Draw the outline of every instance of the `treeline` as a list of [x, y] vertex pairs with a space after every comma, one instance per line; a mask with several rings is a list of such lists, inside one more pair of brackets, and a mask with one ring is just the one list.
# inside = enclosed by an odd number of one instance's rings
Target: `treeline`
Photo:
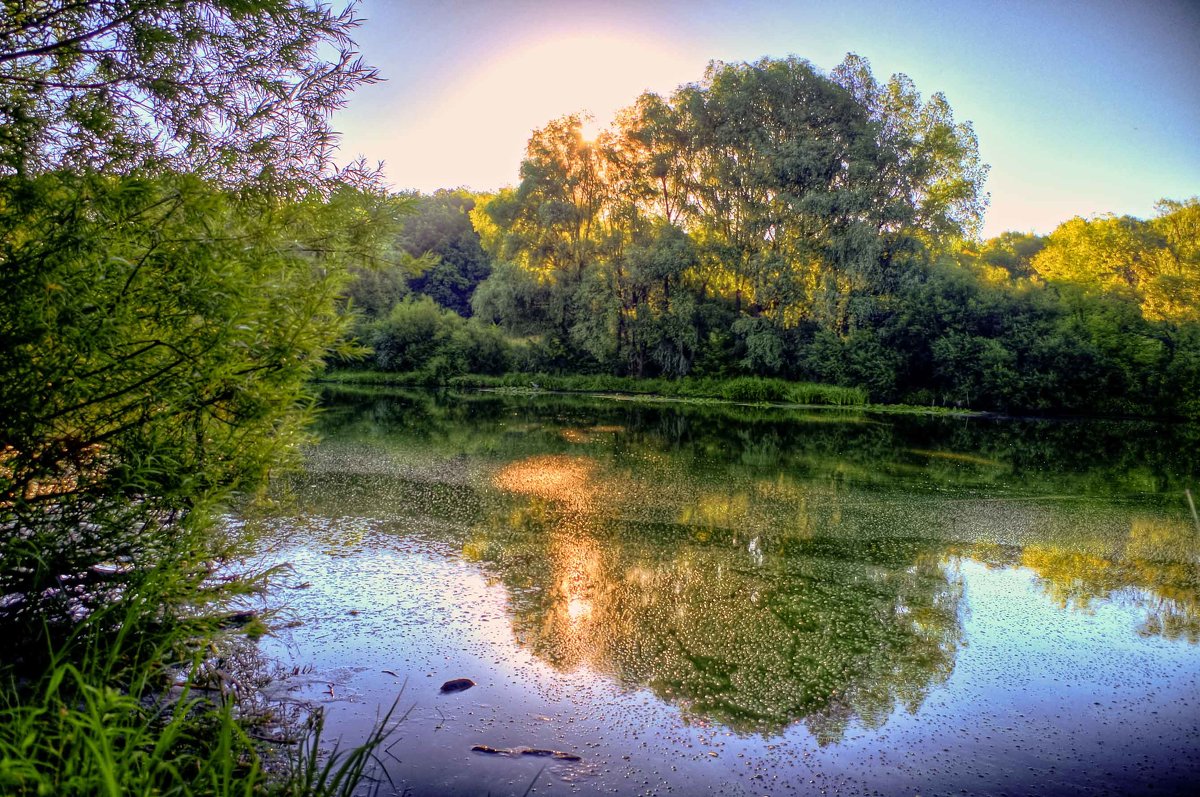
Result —
[[[877, 401], [1015, 411], [1194, 415], [1200, 393], [1200, 208], [1195, 200], [1162, 203], [1156, 219], [1073, 219], [1046, 237], [1008, 233], [980, 244], [976, 238], [987, 202], [975, 136], [969, 124], [958, 123], [942, 94], [924, 100], [906, 76], [877, 82], [865, 60], [852, 55], [827, 75], [798, 58], [711, 66], [703, 79], [666, 97], [645, 93], [594, 140], [584, 139], [579, 115], [557, 119], [531, 136], [518, 187], [479, 197], [451, 191], [412, 199], [418, 210], [400, 240], [412, 258], [382, 303], [377, 273], [363, 278], [350, 294], [364, 313], [358, 336], [375, 350], [375, 366], [387, 370], [426, 370], [433, 375], [514, 370], [675, 378], [767, 376], [864, 388]], [[410, 331], [414, 320], [442, 332], [420, 338]], [[455, 314], [440, 313], [416, 295], [426, 295]]]

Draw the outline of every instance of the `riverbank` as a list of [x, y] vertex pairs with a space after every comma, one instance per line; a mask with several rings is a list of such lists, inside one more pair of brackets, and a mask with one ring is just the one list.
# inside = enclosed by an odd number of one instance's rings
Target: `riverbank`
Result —
[[758, 406], [797, 407], [832, 407], [883, 413], [919, 414], [986, 415], [990, 413], [951, 407], [875, 404], [870, 403], [866, 391], [856, 388], [756, 377], [738, 377], [727, 379], [695, 378], [672, 379], [621, 377], [606, 375], [563, 375], [514, 373], [497, 376], [470, 374], [438, 379], [425, 372], [394, 373], [369, 370], [336, 370], [323, 375], [317, 380], [323, 383], [346, 386], [442, 387], [526, 394], [554, 393], [591, 395], [610, 399], [655, 402], [750, 404]]
[[723, 379], [686, 377], [678, 379], [623, 377], [607, 375], [560, 375], [540, 373], [510, 373], [502, 375], [468, 374], [439, 378], [426, 371], [406, 372], [387, 372], [368, 369], [340, 369], [326, 372], [314, 380], [319, 383], [350, 387], [358, 386], [444, 388], [501, 392], [512, 394], [577, 394], [620, 400], [698, 404], [733, 404], [785, 408], [840, 408], [880, 414], [923, 415], [1059, 420], [1101, 420], [1191, 424], [1200, 422], [1200, 416], [1142, 413], [1131, 411], [1117, 413], [1027, 412], [1003, 412], [942, 405], [891, 404], [871, 402], [866, 391], [860, 388], [750, 376]]

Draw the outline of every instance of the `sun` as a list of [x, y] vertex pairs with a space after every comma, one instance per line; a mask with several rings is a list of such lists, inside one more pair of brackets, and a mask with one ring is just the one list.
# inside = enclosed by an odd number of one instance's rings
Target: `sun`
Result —
[[593, 144], [603, 130], [602, 126], [598, 123], [594, 116], [588, 114], [584, 114], [581, 119], [580, 130], [580, 137], [584, 144]]

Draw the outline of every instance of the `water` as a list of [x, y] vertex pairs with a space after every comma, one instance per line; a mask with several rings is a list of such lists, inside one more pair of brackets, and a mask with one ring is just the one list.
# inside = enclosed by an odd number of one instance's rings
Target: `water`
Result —
[[[257, 524], [266, 561], [290, 561], [295, 569], [272, 596], [298, 623], [279, 630], [266, 649], [301, 672], [277, 685], [280, 693], [323, 704], [331, 732], [354, 744], [394, 702], [404, 716], [382, 755], [384, 794], [808, 794], [1187, 794], [1200, 776], [1200, 536], [1183, 494], [1197, 483], [1195, 426], [874, 416], [834, 410], [801, 412], [557, 397], [366, 392], [331, 394], [305, 472], [280, 485], [280, 509]], [[439, 685], [462, 676], [477, 682], [466, 692], [442, 695]], [[520, 754], [526, 747], [577, 754], [579, 761]], [[499, 756], [471, 750], [475, 744], [507, 751]]]

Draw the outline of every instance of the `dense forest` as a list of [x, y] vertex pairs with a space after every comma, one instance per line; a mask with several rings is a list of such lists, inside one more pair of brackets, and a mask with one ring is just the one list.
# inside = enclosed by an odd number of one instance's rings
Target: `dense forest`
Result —
[[799, 58], [711, 66], [702, 80], [665, 97], [645, 93], [592, 140], [584, 138], [585, 116], [567, 115], [533, 132], [516, 187], [482, 195], [450, 190], [404, 197], [412, 208], [395, 243], [402, 256], [394, 265], [361, 273], [347, 293], [360, 314], [357, 337], [374, 351], [375, 368], [415, 373], [435, 382], [460, 373], [543, 372], [665, 377], [769, 376], [862, 388], [876, 401], [1022, 412], [1196, 415], [1200, 390], [1200, 200], [1162, 201], [1153, 220], [1109, 216], [1067, 221], [1047, 236], [1010, 232], [986, 241], [978, 237], [987, 203], [976, 138], [969, 123], [957, 123], [944, 95], [922, 96], [903, 74], [879, 83], [865, 59], [852, 55], [827, 75]]

